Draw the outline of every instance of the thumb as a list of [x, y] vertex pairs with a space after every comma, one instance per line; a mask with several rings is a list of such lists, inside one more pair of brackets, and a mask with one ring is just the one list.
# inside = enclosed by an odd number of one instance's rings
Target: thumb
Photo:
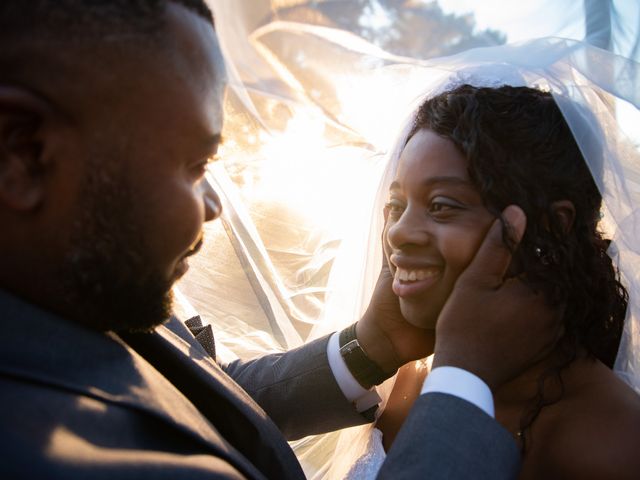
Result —
[[[511, 262], [512, 256], [512, 250], [503, 242], [502, 227], [500, 219], [496, 219], [491, 226], [472, 261], [459, 278], [467, 280], [471, 278], [493, 286], [500, 285]], [[502, 217], [507, 226], [507, 231], [514, 249], [523, 236], [526, 225], [526, 217], [522, 209], [515, 205], [509, 205], [502, 213]]]

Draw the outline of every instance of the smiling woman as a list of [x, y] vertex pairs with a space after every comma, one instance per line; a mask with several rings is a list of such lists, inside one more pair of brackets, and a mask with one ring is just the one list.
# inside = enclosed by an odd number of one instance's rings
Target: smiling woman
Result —
[[[470, 262], [491, 223], [508, 204], [520, 205], [528, 219], [525, 233], [507, 275], [520, 277], [534, 291], [541, 291], [549, 304], [556, 308], [565, 332], [554, 348], [536, 364], [494, 392], [496, 417], [520, 444], [524, 455], [521, 478], [561, 477], [582, 478], [596, 470], [602, 478], [623, 478], [638, 467], [630, 448], [637, 440], [637, 429], [640, 424], [640, 398], [611, 372], [623, 327], [628, 297], [606, 252], [608, 244], [596, 226], [600, 218], [601, 195], [561, 113], [550, 93], [523, 87], [480, 88], [464, 85], [428, 99], [418, 110], [408, 139], [399, 158], [395, 179], [391, 184], [384, 249], [395, 275], [394, 286], [404, 317], [410, 322], [432, 330], [458, 276]], [[384, 446], [388, 451], [428, 371], [419, 361], [414, 368], [402, 368], [385, 410], [378, 422]], [[611, 465], [608, 459], [612, 451], [620, 455], [620, 464]], [[602, 424], [608, 425], [606, 434], [599, 431]], [[600, 176], [602, 169], [594, 169], [594, 175]], [[588, 123], [590, 113], [582, 112]], [[505, 226], [504, 239], [510, 238]]]

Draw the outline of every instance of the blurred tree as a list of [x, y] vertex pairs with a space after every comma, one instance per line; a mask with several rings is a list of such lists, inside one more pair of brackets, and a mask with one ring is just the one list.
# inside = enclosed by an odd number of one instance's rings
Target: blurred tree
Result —
[[296, 5], [276, 9], [275, 15], [282, 20], [300, 21], [348, 30], [366, 39], [385, 50], [398, 55], [425, 58], [453, 54], [471, 48], [504, 44], [507, 38], [503, 33], [491, 29], [476, 31], [475, 19], [472, 13], [461, 15], [445, 14], [436, 0], [431, 1], [419, 0], [310, 0]]

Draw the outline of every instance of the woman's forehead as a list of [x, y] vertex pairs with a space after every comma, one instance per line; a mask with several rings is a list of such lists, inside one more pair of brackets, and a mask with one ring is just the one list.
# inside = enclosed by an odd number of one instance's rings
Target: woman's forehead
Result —
[[401, 154], [396, 175], [396, 180], [405, 183], [412, 180], [426, 181], [431, 177], [457, 177], [464, 181], [469, 179], [467, 170], [468, 162], [452, 141], [427, 129], [420, 129], [410, 138]]

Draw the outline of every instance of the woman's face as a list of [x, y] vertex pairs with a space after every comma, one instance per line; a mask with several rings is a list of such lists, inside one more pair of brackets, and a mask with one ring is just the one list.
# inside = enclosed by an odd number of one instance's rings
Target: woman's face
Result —
[[389, 201], [387, 205], [388, 217], [384, 235], [385, 251], [394, 278], [393, 290], [399, 298], [402, 314], [411, 324], [428, 329], [434, 329], [439, 315], [459, 275], [472, 260], [486, 233], [495, 218], [483, 205], [479, 192], [471, 182], [467, 170], [467, 161], [450, 140], [444, 138], [427, 129], [420, 129], [408, 142], [401, 155], [396, 177], [390, 188]]

